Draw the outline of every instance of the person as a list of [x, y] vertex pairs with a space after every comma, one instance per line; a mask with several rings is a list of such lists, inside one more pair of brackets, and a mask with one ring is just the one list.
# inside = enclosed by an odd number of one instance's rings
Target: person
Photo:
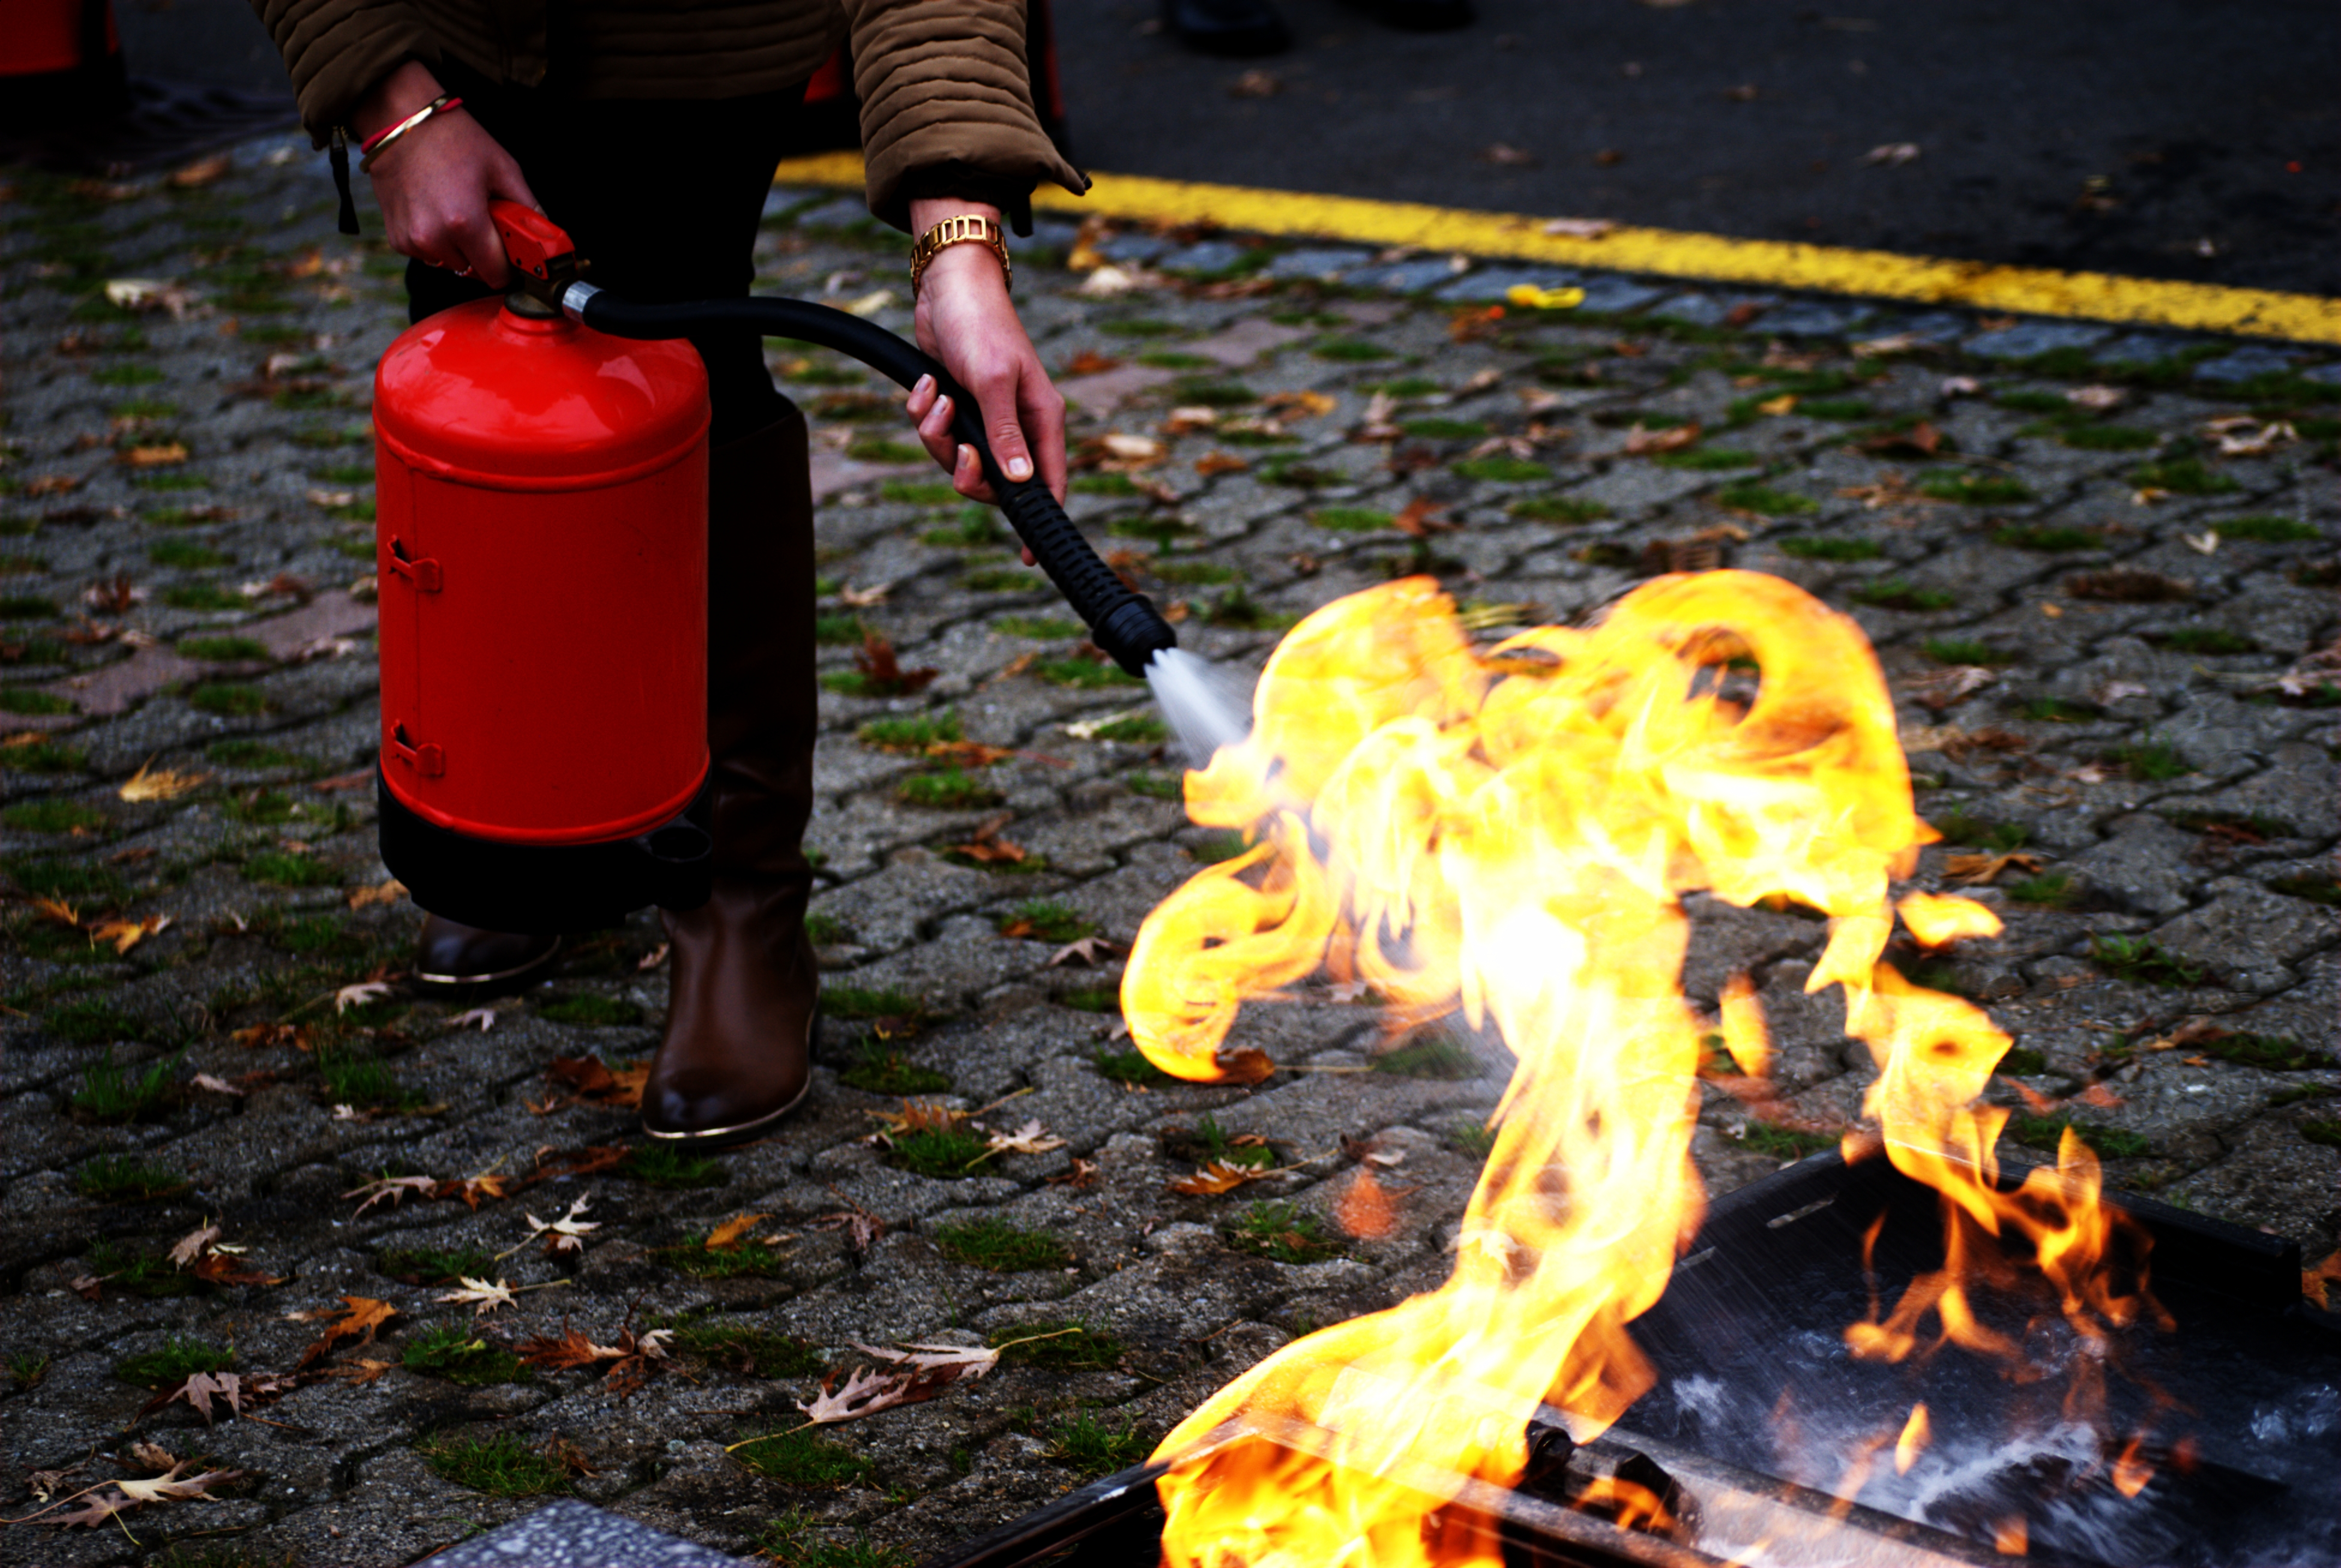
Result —
[[[1030, 194], [1041, 180], [1087, 189], [1035, 123], [1019, 0], [252, 0], [285, 56], [312, 140], [362, 147], [390, 245], [404, 255], [412, 319], [501, 293], [510, 279], [487, 203], [503, 197], [538, 208], [571, 233], [599, 285], [649, 303], [745, 295], [764, 201], [808, 76], [850, 35], [861, 100], [870, 210], [897, 229], [954, 240], [923, 258], [914, 312], [916, 339], [972, 394], [1002, 470], [1065, 493], [1063, 407], [1011, 305], [1001, 223], [1030, 233]], [[803, 925], [812, 874], [801, 843], [812, 805], [815, 731], [812, 511], [804, 417], [773, 385], [757, 337], [745, 332], [694, 337], [710, 384], [708, 716], [713, 890], [704, 908], [664, 916], [672, 953], [670, 1010], [643, 1097], [643, 1126], [652, 1138], [714, 1144], [760, 1136], [808, 1092], [819, 971]], [[523, 977], [550, 961], [553, 938], [473, 929], [432, 916], [421, 932], [416, 977], [460, 984]], [[921, 441], [969, 498], [991, 500], [972, 451], [951, 440], [950, 402], [923, 380], [906, 401]]]

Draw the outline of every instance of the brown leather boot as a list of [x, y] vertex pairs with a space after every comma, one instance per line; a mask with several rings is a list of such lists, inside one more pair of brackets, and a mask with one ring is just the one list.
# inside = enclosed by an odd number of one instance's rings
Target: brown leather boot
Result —
[[672, 948], [667, 1026], [643, 1091], [643, 1126], [652, 1138], [726, 1143], [757, 1136], [797, 1105], [807, 1092], [819, 985], [817, 962], [802, 926], [812, 878], [801, 844], [812, 803], [812, 754], [818, 723], [813, 633], [813, 541], [804, 418], [797, 412], [712, 451], [710, 473], [709, 739], [712, 760], [709, 824], [713, 839], [712, 898], [702, 908], [663, 917]]
[[558, 936], [506, 933], [472, 927], [427, 912], [418, 938], [411, 978], [421, 984], [445, 987], [483, 986], [518, 981], [545, 968], [558, 953], [562, 943]]

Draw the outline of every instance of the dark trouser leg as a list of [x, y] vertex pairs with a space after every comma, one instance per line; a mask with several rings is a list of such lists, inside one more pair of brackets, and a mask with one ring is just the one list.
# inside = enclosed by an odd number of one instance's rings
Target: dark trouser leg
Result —
[[668, 1023], [643, 1095], [643, 1126], [657, 1138], [752, 1136], [800, 1101], [809, 1084], [810, 1045], [818, 994], [818, 968], [802, 925], [812, 877], [801, 843], [812, 804], [812, 753], [818, 721], [811, 609], [814, 544], [804, 419], [794, 413], [715, 450], [711, 460], [709, 728], [714, 885], [707, 906], [665, 918], [672, 947]]
[[[670, 920], [674, 955], [669, 1029], [645, 1098], [645, 1122], [661, 1136], [688, 1136], [772, 1119], [802, 1096], [817, 975], [801, 928], [811, 881], [800, 844], [811, 804], [811, 754], [816, 725], [812, 635], [812, 511], [802, 418], [772, 384], [756, 336], [737, 332], [693, 342], [708, 369], [713, 412], [711, 468], [710, 735], [716, 892], [707, 908]], [[450, 64], [442, 77], [517, 160], [549, 215], [571, 232], [599, 284], [646, 303], [743, 296], [752, 282], [752, 245], [772, 167], [802, 92], [720, 101], [578, 102], [483, 80]], [[413, 319], [488, 294], [479, 283], [413, 263], [407, 276]]]

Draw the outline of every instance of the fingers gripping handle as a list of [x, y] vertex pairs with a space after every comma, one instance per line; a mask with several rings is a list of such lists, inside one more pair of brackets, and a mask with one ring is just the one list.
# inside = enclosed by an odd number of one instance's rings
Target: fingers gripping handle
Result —
[[801, 301], [764, 297], [667, 305], [633, 305], [583, 283], [566, 286], [560, 305], [589, 327], [626, 338], [669, 338], [706, 332], [747, 330], [827, 347], [859, 360], [907, 389], [925, 374], [934, 376], [940, 392], [952, 400], [955, 439], [975, 449], [985, 477], [1012, 527], [1061, 593], [1091, 629], [1092, 640], [1127, 672], [1142, 678], [1155, 653], [1176, 646], [1176, 635], [1150, 600], [1130, 589], [1099, 557], [1041, 480], [1010, 481], [993, 457], [977, 402], [924, 352], [882, 328], [836, 309]]

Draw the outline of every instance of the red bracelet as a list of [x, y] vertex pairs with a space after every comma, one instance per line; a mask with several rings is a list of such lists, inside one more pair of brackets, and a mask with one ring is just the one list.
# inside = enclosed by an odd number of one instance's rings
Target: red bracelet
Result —
[[361, 156], [368, 156], [390, 141], [411, 130], [435, 114], [460, 108], [463, 104], [462, 98], [443, 94], [416, 113], [381, 129], [361, 142], [359, 149]]

